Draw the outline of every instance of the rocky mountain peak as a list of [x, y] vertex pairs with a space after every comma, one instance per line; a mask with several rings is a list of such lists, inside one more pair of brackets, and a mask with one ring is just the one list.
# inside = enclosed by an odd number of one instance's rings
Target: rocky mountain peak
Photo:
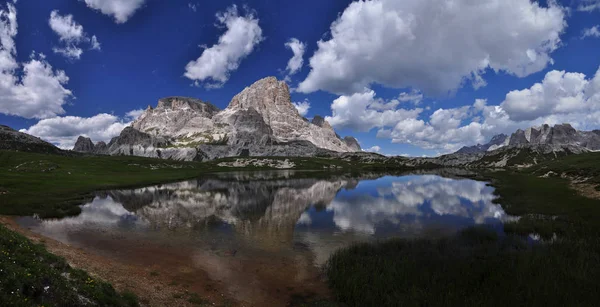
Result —
[[234, 110], [254, 108], [259, 113], [264, 116], [263, 117], [268, 125], [271, 120], [271, 116], [275, 113], [283, 113], [299, 115], [297, 111], [291, 102], [289, 87], [286, 82], [277, 80], [275, 77], [267, 77], [256, 82], [235, 96], [233, 98], [227, 108], [227, 110]]
[[124, 154], [187, 160], [206, 159], [244, 155], [293, 155], [304, 156], [328, 151], [341, 152], [359, 151], [360, 147], [354, 138], [341, 139], [327, 121], [319, 117], [311, 123], [301, 116], [291, 101], [289, 86], [284, 81], [280, 81], [273, 77], [268, 77], [254, 83], [235, 96], [225, 110], [220, 110], [212, 104], [193, 98], [175, 96], [160, 99], [156, 108], [148, 107], [141, 116], [137, 119], [116, 138], [103, 148], [104, 152], [111, 154]]
[[175, 96], [173, 97], [168, 97], [159, 99], [158, 103], [157, 108], [175, 110], [191, 110], [208, 114], [209, 115], [213, 115], [220, 111], [220, 109], [213, 105], [207, 102], [195, 98]]
[[343, 140], [346, 145], [355, 151], [361, 151], [362, 149], [356, 138], [350, 136], [346, 136]]
[[80, 136], [79, 136], [74, 146], [73, 151], [80, 152], [93, 152], [95, 147], [91, 139], [86, 137]]
[[563, 123], [552, 126], [545, 124], [535, 127], [530, 127], [526, 129], [518, 129], [509, 137], [503, 134], [497, 135], [487, 144], [461, 148], [457, 153], [479, 153], [487, 151], [492, 151], [507, 146], [515, 147], [518, 146], [535, 146], [542, 145], [580, 147], [586, 150], [600, 150], [600, 131], [579, 131], [567, 123]]
[[318, 115], [315, 115], [312, 120], [311, 123], [317, 126], [322, 128], [333, 129], [329, 123], [329, 122], [325, 120], [322, 116]]

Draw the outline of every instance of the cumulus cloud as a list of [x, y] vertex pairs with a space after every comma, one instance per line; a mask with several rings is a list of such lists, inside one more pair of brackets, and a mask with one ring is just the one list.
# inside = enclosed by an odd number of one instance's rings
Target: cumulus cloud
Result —
[[582, 31], [582, 35], [581, 38], [592, 37], [600, 38], [600, 26], [598, 25], [597, 25], [590, 28], [587, 28]]
[[45, 118], [52, 117], [65, 112], [62, 106], [67, 102], [68, 98], [72, 96], [72, 92], [63, 86], [68, 83], [69, 79], [63, 71], [59, 70], [55, 71], [47, 61], [43, 54], [32, 53], [28, 62], [20, 63], [16, 61], [17, 51], [14, 39], [18, 32], [17, 17], [17, 11], [12, 3], [7, 3], [5, 8], [0, 9], [0, 113], [28, 118]]
[[423, 99], [423, 94], [420, 92], [416, 90], [412, 90], [411, 92], [404, 92], [399, 95], [398, 100], [401, 102], [410, 102], [416, 105], [420, 103]]
[[106, 15], [114, 17], [117, 23], [124, 23], [139, 9], [143, 6], [146, 0], [83, 0], [87, 5], [90, 8], [97, 10]]
[[295, 38], [292, 38], [285, 44], [286, 48], [290, 49], [293, 53], [293, 57], [288, 61], [286, 70], [290, 76], [298, 72], [302, 67], [304, 62], [303, 58], [306, 47], [304, 43]]
[[72, 149], [76, 141], [79, 136], [85, 136], [91, 138], [94, 142], [103, 141], [108, 143], [110, 139], [119, 135], [124, 128], [130, 125], [129, 118], [123, 119], [113, 115], [103, 113], [90, 117], [83, 117], [73, 116], [57, 117], [41, 120], [36, 124], [27, 129], [22, 129], [21, 132], [27, 133], [41, 138], [64, 149]]
[[581, 0], [579, 5], [578, 8], [579, 11], [585, 11], [590, 12], [600, 8], [600, 0]]
[[198, 4], [192, 3], [188, 3], [188, 5], [189, 9], [193, 11], [193, 12], [197, 12], [198, 6]]
[[310, 59], [311, 72], [298, 87], [298, 91], [306, 93], [322, 90], [340, 94], [348, 94], [360, 92], [371, 84], [376, 83], [395, 88], [416, 88], [427, 94], [443, 94], [455, 90], [469, 82], [476, 88], [484, 85], [485, 81], [482, 76], [486, 70], [501, 71], [520, 77], [542, 70], [552, 61], [550, 54], [560, 46], [560, 36], [566, 26], [564, 9], [551, 0], [546, 8], [529, 0], [488, 0], [482, 1], [460, 0], [455, 1], [435, 0], [376, 0], [372, 1], [356, 1], [350, 4], [331, 26], [331, 38], [318, 41], [318, 49]]
[[333, 127], [341, 129], [346, 128], [352, 129], [358, 131], [365, 132], [377, 127], [381, 128], [395, 123], [404, 119], [415, 117], [423, 111], [419, 108], [411, 110], [401, 109], [395, 109], [399, 103], [397, 100], [393, 101], [385, 101], [375, 97], [375, 92], [371, 90], [366, 91], [348, 96], [341, 96], [334, 101], [331, 106], [332, 115], [325, 118]]
[[261, 27], [259, 25], [259, 21], [252, 12], [247, 12], [246, 16], [240, 16], [236, 5], [233, 5], [224, 12], [217, 13], [216, 17], [219, 23], [228, 29], [219, 39], [218, 43], [209, 48], [205, 49], [197, 60], [189, 62], [186, 67], [184, 76], [194, 81], [197, 86], [202, 82], [210, 80], [213, 82], [207, 84], [208, 87], [219, 87], [228, 81], [231, 72], [236, 71], [242, 60], [252, 53], [255, 48], [263, 39]]
[[126, 113], [125, 118], [130, 120], [134, 120], [140, 117], [144, 112], [144, 110], [142, 109], [135, 109], [137, 110], [133, 110]]
[[570, 122], [576, 129], [589, 130], [600, 128], [600, 68], [595, 76], [587, 78], [584, 74], [561, 71], [549, 71], [542, 82], [535, 84], [529, 88], [509, 92], [500, 105], [489, 105], [485, 99], [478, 99], [471, 105], [446, 109], [440, 108], [428, 116], [423, 116], [422, 109], [397, 109], [398, 104], [394, 102], [387, 102], [388, 108], [381, 107], [373, 108], [374, 100], [385, 106], [386, 102], [376, 98], [373, 91], [347, 96], [341, 96], [332, 103], [333, 116], [327, 119], [336, 128], [345, 127], [360, 131], [367, 131], [377, 128], [377, 137], [391, 139], [393, 143], [403, 143], [415, 145], [421, 148], [445, 153], [454, 151], [464, 146], [488, 142], [494, 135], [502, 133], [510, 134], [516, 130], [547, 123], [551, 125]]
[[362, 150], [366, 152], [370, 152], [379, 153], [381, 151], [381, 147], [379, 146], [372, 146], [372, 147], [365, 149]]
[[307, 100], [306, 100], [302, 102], [294, 102], [292, 103], [297, 110], [300, 115], [304, 117], [308, 114], [308, 112], [311, 107], [310, 102]]
[[585, 75], [580, 73], [570, 73], [563, 71], [558, 71], [554, 70], [547, 73], [542, 82], [534, 84], [531, 88], [522, 90], [512, 91], [506, 95], [506, 98], [501, 105], [511, 119], [519, 121], [530, 120], [551, 115], [557, 115], [582, 112], [592, 112], [600, 109], [600, 93], [598, 90], [598, 84], [600, 84], [600, 70], [592, 80], [587, 80]]
[[54, 47], [53, 51], [66, 57], [72, 59], [79, 59], [83, 53], [82, 45], [85, 44], [89, 45], [89, 48], [93, 50], [100, 50], [101, 46], [96, 36], [95, 35], [90, 38], [84, 30], [82, 25], [78, 24], [74, 19], [72, 15], [60, 15], [59, 10], [53, 10], [50, 15], [49, 24], [51, 28], [59, 37], [59, 40], [65, 45], [60, 47]]

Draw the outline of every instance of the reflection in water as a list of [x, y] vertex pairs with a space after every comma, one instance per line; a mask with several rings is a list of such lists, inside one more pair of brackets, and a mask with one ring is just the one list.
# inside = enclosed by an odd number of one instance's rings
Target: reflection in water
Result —
[[[269, 279], [281, 284], [280, 279], [290, 278], [299, 283], [314, 279], [317, 270], [336, 249], [357, 241], [365, 241], [389, 237], [419, 237], [448, 234], [474, 224], [499, 224], [508, 218], [500, 206], [493, 203], [493, 189], [482, 182], [463, 179], [459, 180], [430, 175], [379, 178], [374, 180], [365, 180], [346, 178], [322, 179], [293, 179], [292, 174], [280, 174], [274, 177], [253, 173], [246, 173], [227, 178], [215, 178], [160, 185], [132, 190], [118, 190], [101, 193], [91, 202], [82, 206], [82, 213], [76, 217], [38, 222], [31, 229], [50, 237], [85, 248], [98, 249], [110, 253], [117, 241], [132, 238], [153, 243], [164, 242], [170, 248], [180, 246], [191, 250], [190, 262], [216, 280], [225, 280], [229, 291], [251, 302], [264, 302], [263, 297], [269, 295]], [[261, 274], [248, 272], [252, 266], [261, 266]], [[238, 254], [235, 262], [222, 255], [232, 255]]]

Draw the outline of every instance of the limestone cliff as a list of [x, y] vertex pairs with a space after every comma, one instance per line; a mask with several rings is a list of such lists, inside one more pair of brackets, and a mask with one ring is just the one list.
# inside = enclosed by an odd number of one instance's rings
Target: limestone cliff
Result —
[[155, 108], [149, 106], [140, 117], [107, 145], [95, 146], [90, 140], [81, 138], [74, 150], [115, 155], [133, 155], [183, 160], [204, 160], [232, 156], [311, 156], [331, 152], [351, 152], [360, 151], [360, 146], [355, 138], [350, 137], [340, 138], [329, 124], [322, 118], [309, 122], [301, 116], [291, 102], [289, 87], [272, 76], [258, 81], [245, 89], [233, 98], [225, 110], [220, 110], [214, 105], [197, 99], [181, 97], [171, 97], [160, 99]]

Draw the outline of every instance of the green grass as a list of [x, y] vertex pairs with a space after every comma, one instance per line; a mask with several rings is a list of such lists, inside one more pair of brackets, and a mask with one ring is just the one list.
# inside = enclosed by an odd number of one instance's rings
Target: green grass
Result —
[[336, 252], [329, 260], [326, 270], [330, 286], [338, 300], [350, 306], [595, 306], [600, 298], [600, 291], [597, 281], [600, 276], [599, 239], [595, 238], [584, 241], [559, 242], [549, 245], [529, 245], [523, 238], [515, 236], [500, 237], [487, 229], [471, 228], [456, 236], [437, 240], [394, 240], [377, 244], [361, 244]]
[[71, 268], [64, 259], [48, 253], [42, 245], [33, 244], [30, 240], [0, 225], [0, 300], [2, 306], [81, 306], [85, 305], [108, 306], [138, 306], [137, 297], [130, 293], [118, 294], [111, 285], [90, 276], [84, 271]]
[[5, 192], [0, 193], [0, 214], [9, 215], [29, 215], [36, 214], [42, 217], [59, 217], [78, 214], [80, 210], [78, 206], [95, 191], [120, 187], [128, 187], [173, 181], [196, 177], [209, 168], [199, 163], [182, 162], [123, 156], [118, 157], [100, 156], [65, 156], [18, 152], [0, 151], [0, 190]]

